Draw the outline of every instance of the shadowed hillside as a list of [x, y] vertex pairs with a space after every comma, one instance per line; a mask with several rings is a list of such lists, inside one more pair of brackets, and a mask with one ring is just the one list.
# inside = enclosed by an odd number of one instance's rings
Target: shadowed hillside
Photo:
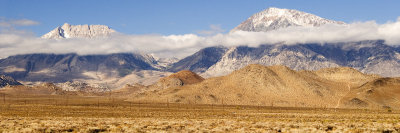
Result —
[[359, 87], [352, 89], [352, 92], [347, 95], [346, 96], [343, 101], [343, 107], [352, 107], [363, 108], [361, 107], [377, 108], [381, 107], [388, 108], [399, 108], [400, 106], [400, 78], [378, 78], [376, 79], [371, 81], [364, 84]]
[[8, 85], [23, 85], [11, 77], [3, 75], [0, 75], [0, 88], [4, 87]]
[[205, 79], [193, 72], [187, 70], [183, 70], [160, 79], [160, 80], [152, 85], [147, 86], [139, 85], [141, 84], [129, 85], [129, 84], [120, 89], [114, 90], [113, 93], [115, 92], [119, 95], [122, 96], [126, 96], [132, 94], [142, 94], [146, 92], [154, 92], [174, 87], [179, 87], [181, 86], [195, 84], [203, 81]]

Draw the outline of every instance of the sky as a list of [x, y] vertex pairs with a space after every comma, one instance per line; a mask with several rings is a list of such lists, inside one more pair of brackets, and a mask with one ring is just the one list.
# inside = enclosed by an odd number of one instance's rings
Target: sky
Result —
[[[213, 46], [223, 46], [227, 47], [244, 46], [256, 47], [260, 45], [267, 45], [284, 44], [288, 45], [310, 43], [318, 43], [353, 42], [367, 40], [384, 40], [387, 45], [400, 46], [400, 0], [394, 0], [285, 0], [112, 0], [0, 0], [0, 59], [19, 54], [42, 53], [54, 53], [58, 54], [75, 53], [82, 55], [140, 52], [154, 55], [158, 57], [169, 57], [183, 58], [194, 53], [203, 48]], [[319, 27], [291, 27], [265, 32], [248, 32], [244, 31], [228, 32], [254, 14], [270, 7], [294, 9], [310, 13], [328, 19], [346, 22], [346, 25], [323, 25]], [[74, 25], [85, 24], [99, 24], [108, 26], [122, 34], [116, 34], [108, 38], [90, 39], [79, 38], [54, 40], [40, 38], [38, 37], [65, 23]]]
[[205, 31], [216, 28], [219, 32], [226, 33], [255, 13], [259, 12], [270, 7], [294, 9], [314, 14], [321, 17], [334, 20], [342, 21], [349, 23], [361, 21], [361, 22], [373, 20], [380, 24], [390, 21], [396, 21], [400, 14], [400, 0], [332, 0], [328, 1], [324, 0], [112, 0], [114, 1], [106, 0], [0, 0], [0, 19], [15, 20], [26, 19], [34, 22], [31, 24], [13, 26], [15, 28], [30, 31], [38, 37], [65, 23], [76, 24], [98, 24], [107, 25], [119, 32], [127, 34], [153, 34], [166, 35], [199, 34]]

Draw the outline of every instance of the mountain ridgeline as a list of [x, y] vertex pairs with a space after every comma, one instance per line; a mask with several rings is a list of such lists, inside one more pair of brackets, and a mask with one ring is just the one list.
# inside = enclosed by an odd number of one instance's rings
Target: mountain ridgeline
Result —
[[171, 65], [168, 70], [168, 71], [177, 72], [183, 70], [190, 70], [194, 72], [198, 72], [199, 73], [204, 72], [210, 67], [216, 63], [221, 59], [223, 55], [228, 49], [228, 48], [220, 46], [221, 47], [210, 47], [202, 49], [192, 55], [185, 58], [175, 63], [171, 64]]
[[103, 25], [71, 25], [67, 23], [65, 23], [65, 24], [54, 29], [48, 33], [42, 36], [41, 38], [50, 39], [55, 39], [74, 38], [96, 38], [107, 37], [114, 33], [116, 33], [116, 31], [107, 26]]
[[308, 44], [286, 45], [262, 45], [258, 47], [239, 46], [231, 48], [224, 53], [220, 61], [208, 68], [203, 74], [205, 76], [218, 76], [225, 75], [235, 70], [237, 70], [249, 64], [276, 65], [284, 65], [296, 70], [317, 70], [323, 68], [342, 66], [352, 67], [365, 73], [374, 74], [391, 77], [400, 76], [400, 55], [398, 47], [387, 45], [381, 40], [374, 40], [370, 41], [348, 42], [338, 43]]
[[[204, 48], [195, 53], [180, 60], [160, 58], [155, 57], [151, 54], [135, 53], [118, 53], [103, 55], [52, 54], [45, 53], [41, 54], [30, 54], [10, 56], [0, 60], [0, 75], [7, 75], [23, 83], [38, 82], [47, 82], [60, 83], [71, 81], [89, 82], [95, 84], [105, 84], [106, 88], [109, 88], [109, 84], [118, 83], [113, 89], [123, 86], [126, 82], [132, 84], [145, 82], [151, 84], [173, 72], [177, 72], [183, 70], [190, 70], [206, 78], [210, 77], [223, 76], [240, 69], [250, 64], [259, 64], [267, 66], [278, 65], [283, 65], [295, 70], [318, 70], [324, 68], [338, 67], [340, 66], [353, 68], [367, 74], [375, 74], [387, 77], [396, 77], [400, 76], [400, 48], [392, 45], [387, 45], [384, 40], [363, 40], [365, 41], [329, 43], [311, 43], [290, 45], [282, 44], [262, 44], [256, 47], [242, 46], [233, 46], [229, 47], [221, 46], [217, 46]], [[331, 20], [319, 17], [315, 15], [295, 10], [273, 8], [269, 8], [250, 17], [231, 31], [267, 32], [293, 26], [316, 27], [327, 24], [345, 25], [344, 22]], [[101, 37], [108, 37], [117, 32], [105, 25], [71, 25], [67, 23], [59, 27], [42, 36], [43, 39], [59, 39], [82, 38], [90, 39]]]
[[293, 26], [310, 27], [316, 27], [327, 24], [334, 24], [341, 25], [345, 24], [344, 22], [325, 19], [318, 16], [312, 14], [290, 9], [281, 9], [272, 7], [265, 10], [255, 14], [250, 17], [232, 30], [230, 32], [241, 31], [264, 32], [285, 28]]
[[400, 76], [400, 53], [399, 48], [384, 44], [381, 39], [376, 41], [368, 41], [337, 43], [313, 44], [281, 45], [262, 45], [258, 47], [239, 46], [235, 47], [212, 47], [204, 48], [192, 55], [170, 64], [166, 67], [160, 66], [157, 61], [150, 55], [127, 53], [104, 55], [86, 55], [82, 56], [75, 54], [32, 54], [12, 56], [0, 60], [0, 74], [8, 75], [18, 80], [27, 81], [58, 82], [64, 82], [76, 79], [86, 79], [84, 72], [95, 72], [104, 74], [115, 77], [123, 77], [134, 71], [149, 70], [175, 72], [182, 70], [190, 70], [207, 77], [223, 76], [250, 64], [260, 64], [268, 66], [273, 65], [284, 65], [296, 70], [317, 70], [323, 68], [335, 67], [342, 66], [351, 67], [365, 73], [374, 74], [391, 77]]
[[11, 56], [7, 58], [0, 60], [0, 74], [8, 75], [18, 80], [25, 81], [57, 82], [62, 82], [71, 81], [75, 79], [84, 79], [89, 77], [85, 76], [85, 73], [90, 72], [94, 72], [97, 74], [105, 74], [111, 76], [124, 76], [131, 73], [132, 71], [149, 70], [157, 70], [153, 67], [155, 62], [150, 56], [148, 56], [137, 54], [119, 53], [121, 54], [97, 55], [88, 55], [82, 56], [75, 54], [32, 54]]

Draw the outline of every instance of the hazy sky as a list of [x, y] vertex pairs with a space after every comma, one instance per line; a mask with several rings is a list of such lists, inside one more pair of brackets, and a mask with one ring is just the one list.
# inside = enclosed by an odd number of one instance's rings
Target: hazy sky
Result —
[[127, 34], [159, 34], [163, 35], [195, 33], [196, 34], [204, 30], [209, 30], [210, 26], [226, 32], [233, 28], [253, 14], [269, 7], [273, 7], [295, 9], [311, 13], [325, 18], [342, 21], [349, 23], [360, 21], [365, 21], [374, 20], [380, 24], [390, 21], [396, 21], [400, 14], [400, 0], [292, 0], [62, 0], [0, 0], [0, 19], [15, 20], [25, 19], [35, 21], [31, 24], [24, 24], [30, 26], [14, 26], [14, 28], [33, 31], [36, 36], [39, 36], [66, 22], [72, 24], [102, 24], [107, 25], [120, 32]]

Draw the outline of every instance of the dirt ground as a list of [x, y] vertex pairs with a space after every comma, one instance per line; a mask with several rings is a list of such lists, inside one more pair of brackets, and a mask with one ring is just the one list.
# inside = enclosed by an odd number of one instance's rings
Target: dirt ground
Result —
[[353, 109], [300, 108], [255, 106], [215, 105], [196, 105], [180, 104], [158, 103], [132, 103], [124, 101], [120, 99], [107, 97], [39, 96], [33, 97], [9, 97], [5, 99], [0, 99], [0, 132], [400, 132], [400, 112], [396, 110], [375, 110]]

